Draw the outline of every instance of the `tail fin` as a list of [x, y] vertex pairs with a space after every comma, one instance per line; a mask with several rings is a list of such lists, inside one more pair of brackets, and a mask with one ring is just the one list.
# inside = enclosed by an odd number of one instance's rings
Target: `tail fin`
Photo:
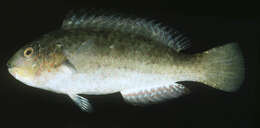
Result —
[[205, 52], [204, 51], [203, 60], [203, 65], [205, 72], [204, 77], [206, 78], [203, 80], [203, 84], [204, 83], [215, 88], [228, 92], [232, 92], [238, 90], [241, 85], [244, 79], [244, 62], [242, 54], [238, 44], [234, 43], [230, 43], [225, 45], [211, 49]]

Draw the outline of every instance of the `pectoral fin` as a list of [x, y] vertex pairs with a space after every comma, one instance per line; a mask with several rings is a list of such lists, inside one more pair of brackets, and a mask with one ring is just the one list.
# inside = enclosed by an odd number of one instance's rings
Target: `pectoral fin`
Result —
[[76, 105], [80, 107], [81, 109], [82, 110], [86, 112], [92, 112], [93, 110], [92, 106], [91, 105], [87, 99], [83, 97], [76, 94], [68, 94], [71, 99], [76, 103]]
[[146, 105], [153, 104], [166, 101], [173, 98], [177, 98], [185, 94], [187, 94], [190, 92], [189, 89], [182, 85], [177, 83], [173, 83], [172, 85], [168, 85], [162, 86], [151, 87], [135, 88], [121, 91], [121, 93], [125, 101], [131, 104], [136, 105]]

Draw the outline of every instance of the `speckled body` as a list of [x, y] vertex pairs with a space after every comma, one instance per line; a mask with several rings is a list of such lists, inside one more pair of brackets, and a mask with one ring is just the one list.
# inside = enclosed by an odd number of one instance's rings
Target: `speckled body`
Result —
[[233, 43], [211, 49], [204, 52], [191, 55], [180, 52], [188, 47], [188, 39], [176, 31], [172, 33], [165, 28], [155, 23], [139, 19], [134, 20], [129, 18], [123, 18], [103, 15], [99, 16], [92, 15], [88, 16], [84, 15], [80, 16], [72, 15], [64, 20], [61, 28], [57, 30], [44, 35], [40, 38], [26, 45], [18, 51], [7, 63], [9, 72], [17, 79], [30, 86], [60, 93], [67, 94], [83, 111], [88, 111], [92, 108], [87, 99], [77, 94], [92, 94], [96, 95], [120, 92], [125, 100], [132, 104], [147, 104], [161, 102], [173, 98], [177, 98], [191, 91], [183, 85], [176, 82], [182, 81], [194, 81], [203, 83], [210, 86], [221, 90], [230, 92], [238, 89], [243, 81], [244, 77], [244, 68], [243, 57], [237, 44]]
[[[94, 92], [87, 86], [92, 87], [94, 83], [84, 83], [85, 89], [78, 90], [79, 93], [104, 94], [117, 92], [130, 87], [143, 85], [148, 86], [152, 84], [137, 84], [133, 85], [123, 84], [138, 80], [136, 77], [128, 80], [122, 80], [120, 85], [120, 83], [108, 86], [108, 82], [105, 82], [105, 79], [112, 78], [114, 82], [122, 77], [127, 79], [132, 74], [136, 74], [147, 76], [147, 80], [153, 80], [152, 76], [157, 78], [157, 82], [162, 83], [166, 80], [168, 84], [178, 81], [187, 80], [196, 80], [196, 76], [202, 76], [194, 74], [201, 74], [200, 70], [200, 54], [188, 56], [177, 52], [161, 43], [139, 35], [117, 31], [79, 30], [62, 30], [53, 32], [42, 37], [45, 40], [39, 39], [45, 43], [39, 43], [42, 54], [52, 55], [52, 51], [58, 52], [59, 50], [73, 66], [77, 72], [73, 77], [83, 77], [75, 75], [78, 74], [85, 74], [86, 79], [90, 78], [94, 74], [98, 72], [98, 76], [94, 76], [100, 80], [103, 85], [99, 85], [100, 92], [94, 91]], [[68, 86], [77, 86], [75, 82], [74, 84]], [[58, 49], [56, 50], [51, 50], [49, 49]], [[139, 81], [146, 81], [143, 79]], [[149, 74], [151, 78], [148, 78]], [[42, 56], [48, 57], [47, 55]], [[63, 84], [62, 86], [67, 86]]]

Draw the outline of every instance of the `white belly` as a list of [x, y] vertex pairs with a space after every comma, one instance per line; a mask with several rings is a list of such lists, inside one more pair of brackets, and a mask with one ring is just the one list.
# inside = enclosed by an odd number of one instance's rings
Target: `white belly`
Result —
[[155, 74], [153, 74], [139, 73], [135, 71], [117, 70], [116, 70], [101, 69], [93, 73], [88, 73], [68, 72], [59, 73], [51, 80], [46, 83], [46, 87], [48, 87], [48, 90], [63, 93], [89, 94], [99, 95], [100, 94], [108, 94], [118, 92], [126, 89], [143, 87], [152, 86], [150, 87], [156, 86], [169, 85], [177, 81], [165, 75]]

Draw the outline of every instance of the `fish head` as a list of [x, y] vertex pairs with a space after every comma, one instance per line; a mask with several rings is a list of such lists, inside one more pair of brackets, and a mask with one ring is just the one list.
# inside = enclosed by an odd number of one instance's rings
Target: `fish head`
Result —
[[29, 45], [25, 46], [20, 49], [8, 60], [7, 65], [9, 73], [15, 77], [17, 79], [27, 84], [30, 84], [36, 71], [35, 66], [36, 62], [34, 59], [36, 55], [35, 54], [35, 48]]
[[[46, 42], [42, 43], [36, 42], [32, 42], [19, 49], [12, 57], [8, 60], [7, 65], [9, 73], [13, 76], [18, 80], [26, 84], [27, 85], [36, 87], [40, 88], [42, 88], [38, 86], [44, 85], [42, 84], [50, 79], [49, 75], [54, 73], [55, 71], [56, 73], [56, 69], [65, 59], [65, 57], [61, 53], [58, 47], [49, 46]], [[45, 46], [41, 45], [43, 44], [47, 45]]]

